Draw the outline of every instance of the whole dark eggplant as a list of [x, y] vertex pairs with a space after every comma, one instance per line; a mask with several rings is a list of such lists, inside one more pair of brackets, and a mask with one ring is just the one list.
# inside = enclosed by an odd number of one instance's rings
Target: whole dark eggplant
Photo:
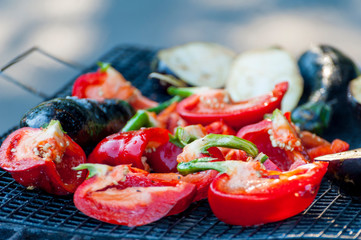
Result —
[[300, 58], [298, 62], [301, 74], [304, 79], [304, 87], [303, 102], [306, 98], [307, 102], [295, 109], [292, 114], [292, 119], [301, 129], [311, 131], [316, 133], [320, 133], [328, 127], [332, 116], [347, 109], [347, 91], [348, 83], [358, 75], [358, 69], [352, 60], [340, 51], [328, 45], [319, 45], [305, 52]]
[[31, 127], [36, 128], [45, 127], [52, 120], [59, 120], [62, 126], [64, 131], [88, 153], [95, 147], [95, 145], [108, 135], [118, 132], [135, 113], [134, 109], [126, 102], [121, 100], [104, 100], [103, 102], [87, 99], [79, 99], [75, 97], [68, 97], [64, 98], [58, 98], [44, 102], [28, 111], [23, 117], [20, 123], [20, 127]]

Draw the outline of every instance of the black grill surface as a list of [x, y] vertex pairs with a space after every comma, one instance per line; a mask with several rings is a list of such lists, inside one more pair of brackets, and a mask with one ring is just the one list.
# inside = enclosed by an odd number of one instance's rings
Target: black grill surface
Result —
[[[14, 181], [8, 173], [0, 170], [0, 239], [27, 239], [31, 238], [38, 239], [153, 239], [209, 239], [213, 238], [228, 239], [328, 239], [360, 239], [361, 229], [361, 203], [348, 196], [340, 195], [336, 187], [332, 186], [325, 180], [322, 184], [318, 194], [312, 205], [302, 213], [284, 221], [251, 227], [232, 226], [219, 221], [212, 213], [206, 200], [201, 201], [193, 204], [183, 213], [165, 218], [145, 226], [131, 228], [104, 223], [87, 217], [77, 210], [73, 204], [71, 196], [61, 197], [53, 196], [41, 191], [29, 191]], [[162, 93], [154, 82], [147, 78], [150, 71], [150, 63], [154, 56], [156, 51], [152, 49], [129, 46], [120, 46], [113, 49], [102, 57], [100, 61], [109, 62], [146, 95], [153, 99], [160, 101], [169, 98], [166, 94]], [[361, 145], [359, 140], [360, 130], [350, 118], [343, 117], [345, 124], [338, 124], [326, 136], [329, 140], [336, 137], [349, 141], [353, 148]], [[52, 97], [71, 95], [71, 86], [75, 78], [70, 81]], [[79, 74], [97, 69], [95, 65], [78, 72]], [[10, 63], [4, 70], [27, 56], [21, 56]], [[14, 128], [1, 136], [0, 141], [2, 142]], [[22, 86], [35, 94], [40, 94], [26, 86]], [[79, 67], [66, 62], [62, 62], [70, 67]], [[31, 49], [38, 52], [40, 49]]]

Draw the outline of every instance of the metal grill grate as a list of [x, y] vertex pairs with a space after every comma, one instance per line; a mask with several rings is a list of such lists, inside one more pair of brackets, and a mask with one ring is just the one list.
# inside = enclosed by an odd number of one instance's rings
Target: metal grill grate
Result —
[[[70, 238], [77, 239], [108, 238], [112, 239], [127, 238], [168, 239], [207, 239], [211, 238], [232, 239], [313, 239], [317, 237], [324, 239], [336, 238], [345, 239], [359, 239], [361, 232], [361, 203], [354, 201], [349, 197], [340, 195], [327, 181], [323, 182], [317, 197], [311, 206], [302, 213], [284, 221], [252, 227], [231, 226], [219, 221], [212, 213], [206, 200], [192, 204], [186, 211], [178, 215], [164, 218], [156, 222], [145, 226], [129, 228], [130, 227], [112, 225], [89, 218], [78, 211], [73, 204], [71, 196], [61, 197], [53, 196], [40, 191], [28, 191], [14, 181], [9, 174], [0, 170], [0, 237], [7, 238], [11, 236], [15, 239], [21, 239], [29, 237], [40, 239], [59, 239]], [[168, 95], [160, 93], [152, 81], [147, 79], [150, 63], [155, 54], [154, 50], [147, 49], [130, 46], [121, 46], [113, 49], [99, 60], [109, 62], [146, 95], [158, 101], [166, 99]], [[361, 131], [340, 126], [326, 137], [331, 138], [337, 133], [341, 134], [340, 138], [350, 141], [352, 147], [359, 146], [358, 137]], [[69, 95], [74, 78], [52, 97]], [[28, 52], [2, 69], [3, 71], [27, 56]], [[97, 69], [95, 65], [82, 71], [82, 73]], [[0, 137], [1, 143], [13, 128]], [[52, 57], [62, 63], [72, 67], [76, 66]], [[34, 94], [38, 93], [25, 85], [25, 88]], [[349, 126], [356, 123], [347, 123]], [[38, 48], [31, 51], [39, 51]]]

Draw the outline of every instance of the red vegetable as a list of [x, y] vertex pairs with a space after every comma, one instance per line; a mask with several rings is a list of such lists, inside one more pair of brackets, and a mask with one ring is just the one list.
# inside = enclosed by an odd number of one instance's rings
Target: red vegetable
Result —
[[221, 120], [212, 123], [206, 126], [205, 127], [206, 130], [208, 134], [211, 133], [217, 134], [230, 135], [236, 135], [236, 131], [231, 128], [231, 127], [226, 124], [225, 124], [223, 120]]
[[139, 90], [132, 86], [130, 82], [126, 81], [122, 75], [108, 64], [102, 62], [100, 68], [95, 72], [88, 73], [84, 74], [77, 78], [73, 86], [72, 95], [81, 98], [89, 98], [101, 101], [105, 99], [119, 99], [128, 101], [130, 105], [136, 109], [142, 109], [154, 107], [158, 105], [157, 103], [145, 97], [141, 94]]
[[260, 121], [266, 113], [270, 113], [277, 108], [280, 108], [282, 99], [288, 88], [288, 82], [283, 82], [276, 85], [273, 91], [269, 94], [248, 100], [236, 103], [232, 101], [228, 95], [228, 93], [223, 90], [211, 90], [197, 94], [194, 94], [180, 102], [177, 107], [177, 111], [183, 119], [184, 119], [190, 124], [195, 124], [199, 123], [205, 125], [209, 124], [216, 121], [222, 120], [231, 127], [238, 129], [243, 126]]
[[39, 188], [53, 194], [62, 195], [73, 193], [86, 177], [86, 171], [76, 171], [71, 169], [80, 164], [85, 163], [86, 157], [84, 152], [79, 145], [74, 142], [71, 138], [62, 132], [59, 121], [52, 121], [46, 129], [41, 129], [26, 127], [17, 130], [8, 136], [0, 148], [0, 167], [11, 173], [12, 177], [19, 183], [29, 188]]
[[214, 180], [210, 186], [208, 197], [209, 203], [214, 214], [222, 221], [229, 224], [247, 226], [262, 224], [282, 220], [298, 214], [308, 207], [313, 201], [316, 196], [322, 179], [327, 170], [327, 163], [318, 162], [303, 165], [288, 172], [267, 171], [262, 169], [259, 162], [239, 162], [238, 166], [234, 166], [232, 171], [220, 175]]
[[155, 151], [152, 151], [145, 154], [148, 163], [151, 167], [154, 172], [159, 173], [164, 173], [177, 172], [177, 156], [182, 152], [182, 148], [179, 147], [170, 142], [168, 142], [156, 148]]
[[140, 169], [132, 168], [128, 165], [121, 165], [113, 167], [97, 164], [84, 164], [76, 169], [89, 169], [91, 178], [85, 181], [76, 191], [74, 195], [74, 203], [77, 208], [85, 214], [89, 216], [108, 223], [130, 226], [138, 226], [147, 224], [156, 221], [165, 216], [176, 214], [185, 210], [192, 201], [195, 193], [195, 185], [177, 180], [173, 179], [169, 179], [158, 175], [168, 175], [166, 174], [156, 174], [154, 175]]
[[237, 134], [238, 137], [249, 140], [255, 144], [259, 150], [268, 156], [270, 161], [276, 165], [281, 171], [286, 171], [296, 167], [299, 165], [309, 162], [309, 157], [301, 143], [301, 140], [293, 126], [285, 116], [278, 110], [273, 113], [272, 119], [267, 119], [255, 124], [246, 126], [239, 130]]
[[133, 167], [149, 170], [149, 167], [145, 155], [146, 151], [150, 150], [168, 142], [169, 138], [169, 131], [161, 128], [146, 128], [135, 131], [131, 131], [113, 134], [102, 140], [95, 148], [88, 158], [88, 163], [99, 163], [114, 166], [121, 164], [132, 164]]

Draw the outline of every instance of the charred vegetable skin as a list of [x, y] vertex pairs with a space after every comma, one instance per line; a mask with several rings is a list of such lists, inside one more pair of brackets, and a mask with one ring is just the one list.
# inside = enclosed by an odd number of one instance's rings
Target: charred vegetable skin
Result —
[[361, 194], [360, 190], [361, 186], [361, 149], [355, 149], [349, 151], [333, 154], [322, 156], [315, 158], [316, 161], [328, 161], [329, 163], [328, 171], [326, 175], [333, 183], [339, 186], [341, 191], [353, 196], [355, 196], [361, 199]]
[[58, 98], [45, 102], [30, 110], [23, 117], [20, 124], [21, 127], [27, 127], [38, 128], [46, 126], [52, 120], [59, 120], [65, 132], [84, 149], [86, 153], [89, 153], [97, 143], [107, 136], [120, 130], [125, 124], [134, 114], [134, 109], [127, 103], [121, 100], [104, 100], [103, 102], [87, 99], [79, 99], [75, 97], [68, 97], [66, 98]]
[[321, 45], [311, 49], [303, 54], [300, 58], [298, 62], [301, 74], [304, 79], [304, 93], [303, 98], [308, 98], [306, 103], [298, 107], [292, 114], [292, 119], [301, 129], [319, 133], [323, 131], [328, 126], [332, 116], [332, 112], [336, 113], [342, 110], [345, 106], [348, 83], [357, 76], [358, 71], [353, 61], [338, 50], [330, 46], [325, 45]]

